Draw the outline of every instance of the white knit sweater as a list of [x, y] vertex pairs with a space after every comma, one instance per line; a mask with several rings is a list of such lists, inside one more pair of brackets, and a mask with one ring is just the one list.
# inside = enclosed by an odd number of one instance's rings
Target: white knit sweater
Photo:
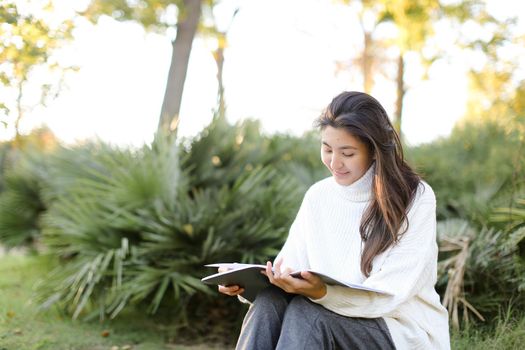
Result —
[[371, 275], [367, 279], [362, 273], [360, 267], [362, 244], [359, 229], [362, 216], [370, 200], [375, 167], [371, 166], [365, 175], [349, 186], [338, 185], [332, 177], [319, 181], [307, 191], [286, 242], [276, 260], [283, 257], [283, 266], [298, 270], [311, 269], [352, 283], [356, 283], [390, 292], [392, 296], [381, 295], [371, 292], [360, 291], [338, 286], [327, 286], [327, 294], [322, 298], [313, 301], [336, 313], [347, 316], [370, 318], [383, 317], [398, 350], [411, 349], [450, 349], [448, 318], [447, 310], [441, 305], [439, 297], [434, 288], [437, 278], [437, 258], [438, 250], [436, 239], [435, 196], [430, 186], [422, 181], [419, 187], [416, 197], [408, 212], [408, 229], [397, 244], [374, 258]]

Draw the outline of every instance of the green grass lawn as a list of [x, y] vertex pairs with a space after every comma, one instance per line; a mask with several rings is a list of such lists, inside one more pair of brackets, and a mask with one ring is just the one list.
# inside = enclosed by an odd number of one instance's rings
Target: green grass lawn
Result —
[[480, 350], [520, 350], [525, 348], [525, 317], [511, 317], [508, 313], [493, 322], [494, 324], [478, 328], [470, 327], [460, 332], [452, 332], [451, 347], [455, 350], [469, 350], [473, 349]]
[[[54, 309], [36, 313], [37, 306], [33, 298], [33, 289], [35, 282], [49, 270], [45, 258], [36, 256], [19, 256], [7, 255], [0, 258], [0, 350], [42, 350], [46, 349], [61, 350], [71, 349], [80, 350], [127, 350], [152, 350], [161, 349], [182, 350], [227, 349], [223, 346], [216, 346], [212, 344], [188, 345], [175, 344], [169, 325], [163, 325], [136, 312], [130, 311], [113, 321], [99, 322], [74, 321]], [[452, 332], [452, 349], [463, 350], [523, 349], [525, 342], [525, 317], [511, 317], [507, 315], [493, 322], [493, 327], [471, 328], [458, 332]]]
[[187, 350], [224, 349], [224, 347], [215, 347], [209, 344], [204, 344], [191, 346], [177, 345], [170, 341], [171, 336], [169, 326], [158, 324], [153, 320], [135, 313], [130, 312], [115, 320], [102, 323], [98, 322], [75, 321], [55, 310], [48, 310], [44, 312], [36, 312], [37, 308], [36, 302], [32, 299], [34, 283], [49, 270], [44, 258], [33, 256], [19, 256], [7, 255], [0, 258], [0, 350], [42, 350], [46, 349], [61, 350], [69, 349], [82, 350], [124, 350], [128, 349], [139, 350], [167, 349], [176, 350]]

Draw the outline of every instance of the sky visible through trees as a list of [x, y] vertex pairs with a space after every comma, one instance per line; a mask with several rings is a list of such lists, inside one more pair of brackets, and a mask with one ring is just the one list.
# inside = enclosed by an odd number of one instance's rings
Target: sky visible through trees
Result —
[[[240, 8], [228, 32], [228, 46], [225, 51], [224, 76], [225, 95], [228, 118], [233, 121], [248, 117], [260, 119], [264, 129], [270, 132], [290, 132], [298, 134], [310, 128], [313, 120], [334, 95], [343, 90], [363, 90], [357, 67], [339, 68], [356, 58], [362, 45], [362, 35], [353, 9], [333, 2], [317, 0], [287, 1], [224, 0], [216, 9], [216, 17], [230, 19], [234, 10]], [[171, 44], [166, 36], [145, 32], [138, 24], [117, 22], [104, 16], [95, 27], [81, 19], [74, 34], [76, 40], [59, 54], [66, 63], [80, 66], [79, 72], [69, 74], [65, 91], [45, 108], [36, 108], [21, 124], [21, 130], [28, 130], [38, 124], [47, 124], [62, 139], [68, 142], [95, 136], [117, 144], [138, 145], [151, 140], [156, 129], [169, 67]], [[437, 25], [435, 42], [451, 52], [450, 56], [435, 63], [428, 72], [428, 79], [423, 80], [424, 70], [415, 54], [406, 56], [406, 83], [408, 87], [404, 102], [403, 131], [409, 144], [425, 142], [449, 133], [453, 125], [465, 112], [469, 84], [466, 73], [469, 67], [484, 61], [474, 54], [466, 54], [451, 46], [454, 29]], [[209, 38], [197, 36], [193, 46], [182, 104], [179, 134], [185, 136], [194, 135], [209, 123], [217, 103], [216, 65], [212, 55], [217, 43]], [[395, 106], [394, 62], [388, 62], [376, 76], [372, 94], [382, 101], [392, 117]], [[525, 6], [512, 1], [489, 1], [489, 11], [502, 18], [525, 12], [515, 8]], [[63, 1], [57, 7], [63, 11], [74, 2]], [[517, 26], [518, 33], [525, 33], [522, 19]], [[377, 36], [386, 36], [389, 29], [386, 25]], [[0, 137], [8, 138], [10, 129], [1, 131]], [[80, 7], [87, 1], [76, 1], [75, 5]]]

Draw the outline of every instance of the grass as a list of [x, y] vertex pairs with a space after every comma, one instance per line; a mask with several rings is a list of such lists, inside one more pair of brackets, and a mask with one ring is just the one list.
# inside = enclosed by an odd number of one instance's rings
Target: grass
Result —
[[494, 321], [492, 327], [488, 326], [475, 328], [471, 326], [461, 331], [452, 333], [452, 349], [459, 350], [468, 350], [472, 349], [481, 350], [518, 350], [524, 348], [525, 340], [525, 317], [512, 317], [512, 312], [508, 311]]
[[97, 321], [89, 322], [72, 320], [55, 309], [37, 312], [37, 306], [32, 297], [34, 284], [39, 278], [43, 277], [48, 269], [45, 258], [36, 256], [7, 255], [0, 257], [0, 350], [44, 350], [48, 349], [59, 350], [157, 350], [161, 349], [186, 350], [225, 349], [211, 344], [189, 345], [174, 345], [169, 326], [159, 324], [152, 319], [133, 312], [129, 312], [116, 320], [101, 323]]

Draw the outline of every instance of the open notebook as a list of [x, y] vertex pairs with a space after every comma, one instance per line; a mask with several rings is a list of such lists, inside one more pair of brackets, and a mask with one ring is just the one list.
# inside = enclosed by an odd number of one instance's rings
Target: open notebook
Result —
[[[252, 303], [259, 291], [271, 285], [267, 277], [260, 272], [266, 269], [266, 265], [254, 264], [230, 263], [216, 263], [205, 265], [207, 267], [224, 268], [228, 268], [228, 271], [216, 273], [201, 279], [202, 283], [213, 285], [238, 285], [244, 288], [245, 290], [242, 296]], [[306, 270], [321, 277], [326, 284], [344, 286], [350, 288], [387, 295], [391, 295], [390, 293], [358, 284], [351, 283], [343, 281], [313, 270]], [[301, 278], [299, 270], [290, 274], [297, 278]]]

